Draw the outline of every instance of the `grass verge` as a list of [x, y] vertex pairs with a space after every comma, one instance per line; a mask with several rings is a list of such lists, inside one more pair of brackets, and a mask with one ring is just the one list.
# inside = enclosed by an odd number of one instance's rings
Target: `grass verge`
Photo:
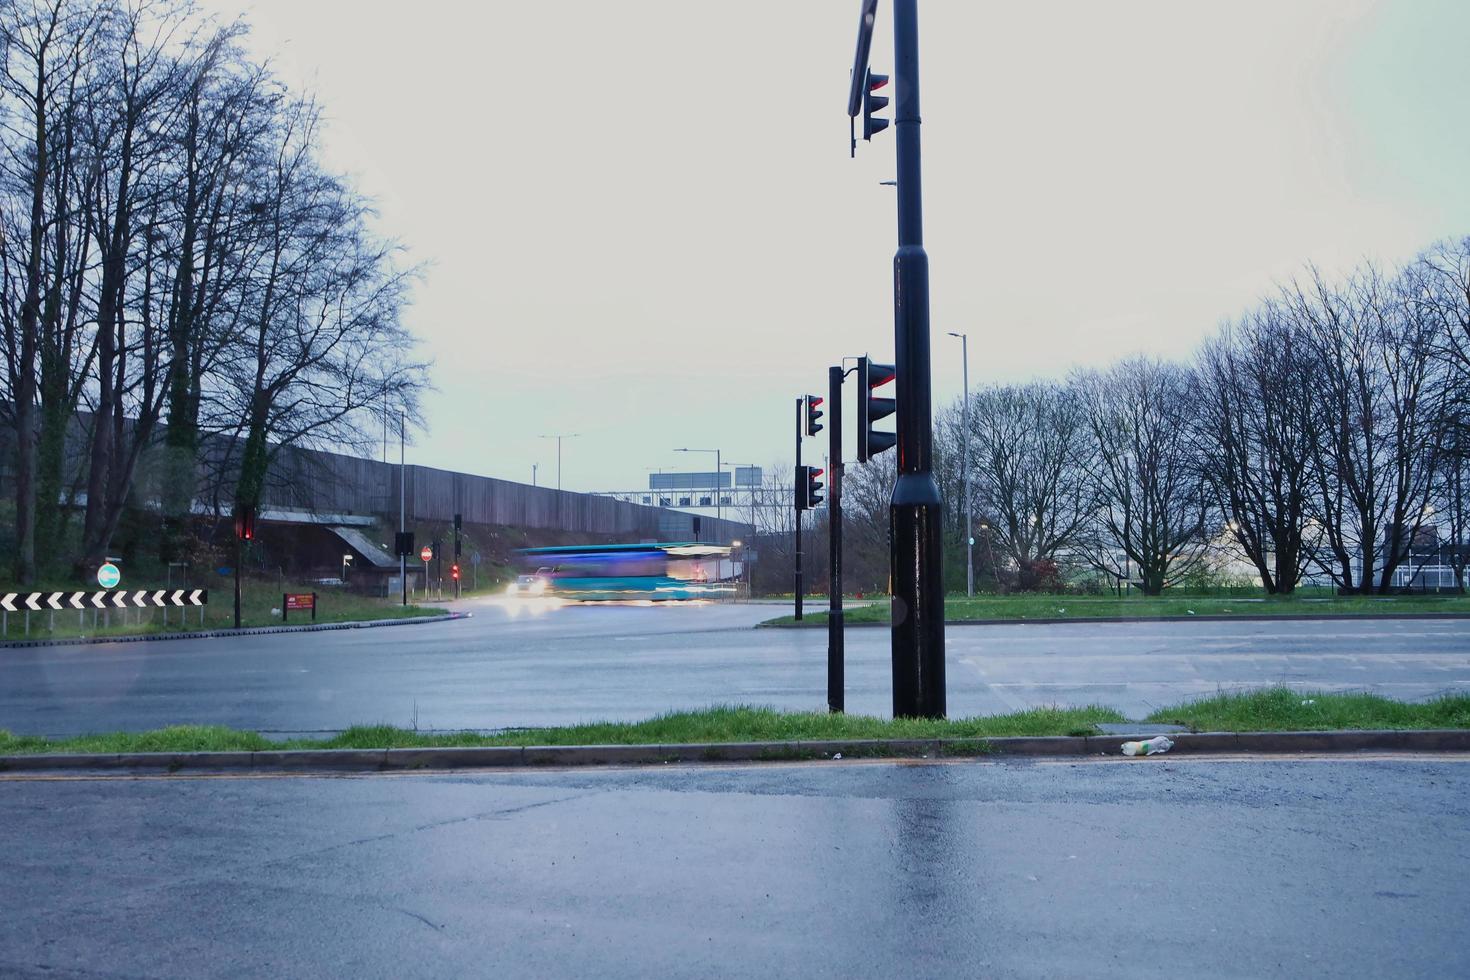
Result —
[[[1124, 598], [1084, 596], [1014, 595], [1004, 596], [951, 597], [946, 600], [945, 615], [948, 622], [999, 620], [1130, 618], [1146, 619], [1211, 615], [1270, 616], [1351, 615], [1390, 617], [1411, 613], [1453, 613], [1470, 615], [1470, 596], [1427, 596], [1221, 597], [1199, 596], [1132, 597]], [[868, 605], [844, 610], [845, 624], [889, 622], [889, 604], [881, 597]], [[790, 614], [765, 621], [762, 626], [826, 627], [826, 609], [810, 609], [799, 623]]]
[[1419, 703], [1402, 702], [1366, 693], [1338, 694], [1274, 688], [1235, 694], [1223, 694], [1161, 709], [1151, 714], [1146, 721], [1182, 725], [1196, 731], [1309, 731], [1407, 729], [1470, 729], [1470, 695], [1450, 695]]
[[259, 734], [215, 726], [177, 726], [141, 733], [107, 733], [55, 740], [0, 732], [0, 754], [177, 752], [198, 751], [263, 751], [273, 749], [370, 749], [473, 746], [621, 745], [864, 739], [981, 739], [986, 737], [1093, 734], [1098, 723], [1125, 721], [1117, 711], [1100, 707], [1035, 709], [1004, 715], [955, 720], [881, 719], [868, 716], [781, 712], [766, 708], [739, 705], [714, 707], [701, 711], [669, 713], [638, 723], [601, 723], [549, 728], [518, 729], [493, 734], [463, 733], [423, 733], [387, 725], [355, 726], [330, 739], [267, 740]]
[[[984, 751], [982, 739], [1013, 736], [1096, 735], [1098, 724], [1127, 722], [1122, 714], [1107, 707], [1042, 708], [1002, 715], [951, 720], [883, 719], [866, 716], [784, 712], [759, 707], [736, 705], [665, 714], [638, 723], [597, 723], [562, 727], [520, 729], [490, 734], [469, 732], [427, 733], [385, 725], [356, 726], [330, 739], [270, 740], [256, 733], [215, 726], [177, 726], [141, 733], [105, 733], [55, 740], [0, 731], [0, 754], [261, 751], [277, 749], [362, 749], [508, 746], [639, 745], [889, 739], [971, 739], [974, 751]], [[1327, 694], [1276, 688], [1237, 694], [1223, 694], [1158, 710], [1145, 721], [1185, 725], [1195, 731], [1367, 730], [1376, 729], [1470, 728], [1470, 695], [1448, 696], [1421, 703], [1407, 703], [1367, 694]]]

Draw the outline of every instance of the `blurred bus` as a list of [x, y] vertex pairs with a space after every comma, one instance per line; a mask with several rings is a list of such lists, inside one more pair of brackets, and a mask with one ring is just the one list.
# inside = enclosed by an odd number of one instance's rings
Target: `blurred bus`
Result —
[[662, 543], [658, 544], [576, 545], [521, 549], [514, 553], [518, 577], [510, 588], [511, 594], [522, 596], [548, 596], [577, 601], [677, 600], [726, 598], [735, 595], [740, 569], [731, 559], [731, 547], [696, 543]]

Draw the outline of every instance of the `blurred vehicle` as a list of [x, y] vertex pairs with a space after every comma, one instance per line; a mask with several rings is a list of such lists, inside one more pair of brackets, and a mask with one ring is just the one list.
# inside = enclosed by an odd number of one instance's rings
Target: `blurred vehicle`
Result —
[[546, 594], [549, 586], [549, 569], [541, 568], [534, 574], [521, 574], [509, 585], [507, 590], [508, 594], [526, 597], [538, 597]]
[[[730, 560], [730, 547], [697, 543], [667, 543], [628, 545], [580, 545], [525, 549], [516, 552], [516, 561], [524, 567], [537, 566], [537, 574], [548, 578], [541, 593], [567, 600], [583, 601], [674, 600], [717, 597], [734, 592], [741, 568]], [[537, 576], [523, 574], [518, 580]]]

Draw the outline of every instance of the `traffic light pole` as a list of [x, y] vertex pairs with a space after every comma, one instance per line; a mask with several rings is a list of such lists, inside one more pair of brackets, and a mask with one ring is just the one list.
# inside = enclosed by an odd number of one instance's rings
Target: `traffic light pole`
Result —
[[946, 713], [941, 525], [942, 501], [932, 470], [932, 427], [928, 260], [923, 244], [917, 0], [894, 0], [894, 126], [897, 149], [898, 247], [894, 260], [895, 338], [897, 385], [897, 443], [899, 474], [890, 502], [893, 716], [944, 717]]
[[801, 534], [802, 512], [799, 501], [804, 488], [800, 486], [803, 412], [803, 399], [799, 397], [796, 400], [796, 466], [793, 483], [793, 509], [795, 521], [794, 536], [794, 618], [799, 621], [803, 619], [803, 588]]
[[841, 494], [843, 473], [842, 452], [842, 399], [843, 369], [839, 366], [829, 367], [828, 419], [830, 476], [828, 487], [830, 573], [828, 629], [828, 703], [830, 712], [841, 714], [844, 710], [845, 667], [843, 593], [842, 583]]

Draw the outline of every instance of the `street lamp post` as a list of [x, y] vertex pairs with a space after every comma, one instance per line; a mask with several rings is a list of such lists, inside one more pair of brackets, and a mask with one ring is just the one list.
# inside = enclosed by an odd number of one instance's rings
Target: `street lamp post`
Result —
[[[562, 476], [561, 471], [562, 449], [562, 440], [565, 438], [575, 438], [581, 435], [577, 433], [570, 434], [557, 434], [541, 435], [540, 438], [555, 439], [557, 444], [557, 488], [559, 492], [562, 488]], [[533, 465], [533, 481], [534, 479], [534, 463]]]
[[956, 337], [962, 340], [963, 384], [964, 388], [963, 417], [964, 440], [962, 454], [962, 480], [965, 499], [965, 531], [967, 547], [967, 597], [974, 597], [973, 552], [973, 509], [968, 470], [970, 430], [969, 410], [970, 392], [968, 384], [968, 368], [967, 333], [948, 332], [949, 336]]
[[676, 448], [675, 452], [700, 452], [715, 453], [717, 461], [715, 496], [716, 514], [717, 523], [722, 520], [722, 511], [719, 485], [722, 481], [723, 471], [721, 459], [721, 450], [715, 449], [687, 448]]

